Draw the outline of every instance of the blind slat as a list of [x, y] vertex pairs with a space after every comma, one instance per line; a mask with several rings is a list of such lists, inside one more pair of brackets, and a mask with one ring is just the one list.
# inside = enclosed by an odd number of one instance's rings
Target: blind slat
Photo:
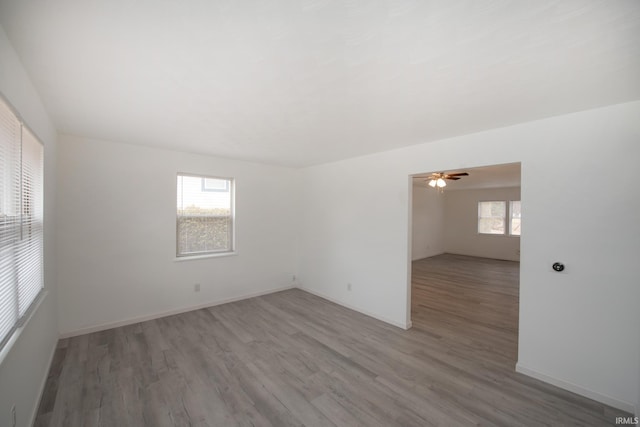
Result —
[[31, 132], [21, 124], [8, 105], [0, 100], [0, 347], [4, 344], [21, 319], [27, 312], [43, 286], [43, 146]]

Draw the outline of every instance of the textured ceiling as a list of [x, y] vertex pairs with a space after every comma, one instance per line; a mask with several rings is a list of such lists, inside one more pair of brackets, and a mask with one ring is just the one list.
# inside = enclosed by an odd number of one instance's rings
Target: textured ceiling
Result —
[[640, 99], [640, 0], [576, 1], [510, 1], [500, 0], [384, 1], [110, 0], [0, 0], [0, 21], [60, 131], [83, 136], [294, 166], [305, 166], [606, 105]]

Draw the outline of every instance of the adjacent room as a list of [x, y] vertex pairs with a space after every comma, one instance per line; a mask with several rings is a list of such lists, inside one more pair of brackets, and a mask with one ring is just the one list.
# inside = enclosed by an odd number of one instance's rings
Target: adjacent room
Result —
[[316, 426], [615, 425], [636, 423], [640, 407], [640, 233], [637, 165], [640, 149], [640, 2], [626, 0], [602, 2], [406, 1], [383, 2], [267, 1], [0, 0], [0, 426]]
[[[506, 376], [516, 383], [519, 377], [515, 373], [517, 359], [520, 258], [520, 238], [524, 213], [521, 207], [521, 166], [517, 163], [415, 175], [412, 178], [411, 320], [413, 329], [421, 330], [438, 340], [429, 339], [431, 350], [458, 355], [449, 359], [452, 371], [449, 375], [468, 376], [471, 383], [477, 374]], [[526, 390], [521, 396], [530, 396], [532, 391]]]

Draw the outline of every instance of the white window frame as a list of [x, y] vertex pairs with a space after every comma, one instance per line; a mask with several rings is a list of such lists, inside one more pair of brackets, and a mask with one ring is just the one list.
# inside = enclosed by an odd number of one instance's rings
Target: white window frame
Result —
[[[225, 256], [236, 255], [236, 245], [235, 241], [236, 231], [235, 204], [235, 179], [231, 177], [214, 176], [208, 175], [189, 173], [178, 172], [176, 176], [176, 197], [173, 199], [177, 201], [178, 187], [178, 177], [185, 177], [200, 178], [202, 181], [201, 191], [205, 193], [213, 193], [229, 191], [230, 195], [230, 210], [231, 226], [229, 240], [229, 246], [224, 249], [218, 250], [181, 253], [179, 244], [180, 240], [179, 217], [176, 204], [176, 227], [175, 234], [176, 238], [175, 245], [176, 261], [180, 261]], [[225, 189], [210, 189], [205, 186], [206, 179], [226, 180], [228, 184]]]

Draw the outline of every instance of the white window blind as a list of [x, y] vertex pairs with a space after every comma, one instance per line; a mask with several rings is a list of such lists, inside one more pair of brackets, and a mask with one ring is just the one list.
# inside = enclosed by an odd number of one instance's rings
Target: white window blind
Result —
[[23, 316], [43, 286], [43, 267], [42, 263], [43, 257], [43, 147], [33, 134], [23, 127], [22, 136], [21, 188], [22, 208], [20, 235], [16, 252], [18, 268], [18, 299], [19, 315]]
[[234, 213], [233, 208], [233, 179], [190, 175], [184, 174], [178, 174], [177, 179], [177, 245], [176, 252], [178, 257], [191, 256], [215, 253], [233, 252]]
[[43, 286], [43, 146], [37, 139], [20, 121], [6, 103], [0, 99], [0, 347], [4, 344], [37, 297]]

